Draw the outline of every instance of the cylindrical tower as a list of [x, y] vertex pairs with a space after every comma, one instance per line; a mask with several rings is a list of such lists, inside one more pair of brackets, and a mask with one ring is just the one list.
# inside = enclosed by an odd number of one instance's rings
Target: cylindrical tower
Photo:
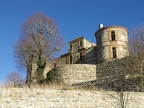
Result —
[[100, 27], [95, 33], [96, 40], [97, 44], [97, 63], [103, 62], [105, 61], [119, 59], [125, 57], [129, 55], [128, 40], [128, 30], [126, 28], [119, 26], [107, 26], [105, 27]]

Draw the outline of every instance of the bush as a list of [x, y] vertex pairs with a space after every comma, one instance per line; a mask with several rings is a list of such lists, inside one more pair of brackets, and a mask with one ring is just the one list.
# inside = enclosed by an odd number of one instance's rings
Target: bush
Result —
[[48, 82], [53, 82], [56, 78], [56, 69], [55, 68], [51, 69], [47, 74], [47, 77], [46, 78]]

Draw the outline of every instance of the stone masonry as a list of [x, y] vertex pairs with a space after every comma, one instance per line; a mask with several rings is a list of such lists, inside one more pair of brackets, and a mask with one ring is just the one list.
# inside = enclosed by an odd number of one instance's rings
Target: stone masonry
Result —
[[[76, 90], [58, 90], [40, 89], [36, 89], [18, 88], [0, 88], [0, 108], [118, 108], [120, 107], [120, 103], [118, 100], [119, 98], [117, 94], [113, 92], [96, 91], [90, 90], [92, 91]], [[144, 93], [140, 92], [132, 92], [128, 93], [124, 93], [128, 98], [127, 104], [127, 108], [144, 108]]]
[[91, 81], [96, 80], [96, 65], [84, 64], [68, 64], [70, 65], [66, 65], [61, 67], [57, 67], [56, 70], [57, 70], [56, 73], [57, 71], [59, 76], [60, 74], [60, 79], [62, 79], [64, 83], [68, 84], [69, 85], [80, 83]]
[[126, 28], [119, 26], [105, 26], [107, 27], [103, 27], [96, 31], [95, 36], [96, 36], [97, 46], [97, 63], [103, 62], [115, 59], [119, 59], [125, 57], [129, 55], [128, 50], [129, 52], [128, 43], [128, 30]]

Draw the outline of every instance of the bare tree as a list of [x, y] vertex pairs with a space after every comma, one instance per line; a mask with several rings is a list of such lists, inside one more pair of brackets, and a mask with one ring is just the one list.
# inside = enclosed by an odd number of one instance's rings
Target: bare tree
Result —
[[132, 33], [131, 33], [129, 42], [131, 55], [130, 54], [130, 58], [133, 64], [128, 64], [128, 68], [130, 65], [130, 72], [134, 73], [134, 75], [140, 78], [140, 90], [143, 91], [144, 91], [144, 24], [141, 24], [141, 25], [134, 27]]
[[129, 87], [129, 83], [128, 85], [124, 78], [123, 78], [118, 81], [113, 82], [115, 83], [115, 86], [114, 87], [116, 95], [115, 96], [113, 95], [110, 96], [114, 98], [117, 100], [118, 104], [118, 106], [120, 106], [122, 108], [126, 108], [127, 104], [129, 100], [128, 98], [129, 96], [129, 92], [126, 91], [128, 91], [127, 87]]
[[27, 69], [27, 82], [31, 82], [32, 78], [33, 65], [36, 64], [36, 72], [34, 77], [37, 81], [42, 80], [43, 80], [43, 74], [45, 66], [47, 61], [52, 59], [54, 55], [62, 49], [65, 44], [64, 40], [60, 34], [57, 26], [55, 22], [50, 18], [46, 17], [43, 13], [39, 12], [38, 12], [29, 17], [24, 23], [21, 28], [21, 36], [19, 40], [17, 42], [15, 48], [15, 53], [16, 63], [19, 64], [20, 67], [26, 67]]
[[[104, 93], [107, 92], [107, 97], [103, 97], [106, 98], [112, 98], [116, 100], [117, 102], [118, 103], [114, 103], [114, 107], [115, 106], [122, 108], [126, 108], [127, 104], [129, 100], [128, 97], [129, 99], [129, 94], [130, 93], [126, 92], [130, 90], [129, 86], [130, 87], [126, 80], [123, 78], [123, 75], [115, 75], [114, 77], [110, 76], [108, 77], [112, 77], [108, 79], [110, 80], [103, 79], [103, 80], [104, 81], [97, 86], [103, 89], [104, 89]], [[115, 68], [117, 67], [113, 67], [111, 68]], [[109, 92], [112, 91], [114, 92]]]
[[24, 81], [20, 74], [21, 73], [16, 72], [12, 72], [10, 73], [6, 76], [5, 85], [8, 86], [17, 87], [15, 86], [20, 86], [25, 83], [24, 82]]
[[36, 61], [34, 57], [35, 53], [33, 51], [34, 47], [35, 48], [33, 44], [31, 39], [27, 36], [28, 37], [23, 37], [19, 38], [19, 39], [16, 44], [15, 47], [15, 53], [14, 51], [15, 55], [16, 61], [18, 67], [24, 69], [22, 68], [26, 68], [27, 70], [27, 74], [26, 83], [31, 83], [32, 79], [32, 75], [33, 63], [37, 62]]
[[122, 91], [110, 92], [111, 91], [107, 92], [107, 95], [103, 98], [105, 98], [109, 99], [107, 100], [114, 99], [116, 100], [117, 101], [113, 103], [114, 106], [120, 108], [127, 108], [128, 104], [129, 102], [130, 104], [130, 99], [129, 101], [130, 96], [128, 91], [124, 91], [120, 90]]

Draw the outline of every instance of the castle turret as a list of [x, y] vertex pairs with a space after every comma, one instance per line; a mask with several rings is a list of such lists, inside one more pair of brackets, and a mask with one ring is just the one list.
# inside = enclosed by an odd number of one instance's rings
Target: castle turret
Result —
[[129, 55], [128, 46], [128, 30], [126, 28], [119, 26], [109, 26], [103, 27], [103, 24], [100, 24], [99, 28], [95, 33], [96, 40], [97, 44], [97, 63], [99, 63], [105, 61], [111, 60], [118, 59], [125, 57]]

